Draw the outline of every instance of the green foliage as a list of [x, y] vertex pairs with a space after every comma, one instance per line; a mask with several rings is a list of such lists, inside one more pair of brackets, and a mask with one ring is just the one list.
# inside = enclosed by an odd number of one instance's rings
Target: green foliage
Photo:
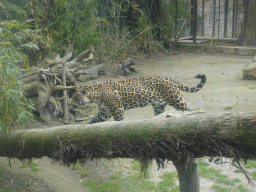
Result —
[[[217, 170], [211, 167], [209, 167], [209, 164], [205, 162], [204, 161], [204, 160], [200, 158], [198, 159], [199, 171], [199, 175], [202, 177], [207, 178], [213, 180], [215, 184], [211, 188], [215, 190], [213, 191], [222, 192], [227, 192], [232, 191], [232, 189], [228, 187], [225, 187], [217, 184], [223, 184], [221, 185], [236, 187], [241, 191], [247, 191], [246, 187], [240, 184], [237, 187], [236, 184], [240, 182], [241, 182], [241, 180], [237, 178], [230, 180], [227, 175], [225, 175], [221, 174], [221, 170]], [[234, 172], [239, 172], [237, 171], [236, 171]]]
[[87, 179], [83, 184], [87, 186], [91, 191], [100, 192], [106, 191], [113, 192], [117, 192], [121, 190], [121, 182], [119, 180], [117, 181], [102, 182], [91, 179]]
[[231, 188], [225, 187], [218, 185], [215, 184], [211, 187], [214, 191], [219, 192], [230, 192], [233, 190]]
[[237, 186], [237, 189], [241, 192], [248, 192], [248, 190], [244, 185], [240, 184]]
[[[32, 38], [34, 44], [27, 44], [24, 48], [30, 48], [29, 57], [29, 63], [34, 64], [46, 55], [52, 52], [64, 53], [69, 43], [74, 43], [74, 57], [91, 46], [95, 46], [98, 59], [109, 61], [124, 59], [128, 56], [135, 55], [139, 52], [148, 53], [156, 52], [162, 48], [162, 44], [154, 40], [156, 36], [156, 29], [160, 26], [162, 37], [165, 41], [172, 39], [174, 32], [174, 21], [176, 13], [175, 4], [175, 0], [162, 1], [162, 7], [161, 14], [162, 18], [152, 18], [151, 8], [146, 9], [144, 5], [150, 5], [145, 1], [115, 0], [85, 0], [18, 0], [4, 0], [0, 2], [0, 8], [2, 11], [0, 15], [1, 19], [10, 21], [15, 20], [21, 22], [30, 23], [33, 27], [29, 33], [37, 31], [38, 35], [43, 34], [43, 38]], [[178, 18], [189, 18], [190, 10], [190, 6], [189, 1], [178, 1]]]
[[177, 22], [177, 25], [175, 29], [176, 9], [176, 0], [168, 0], [162, 2], [162, 9], [160, 26], [161, 30], [161, 37], [164, 41], [166, 45], [171, 46], [171, 42], [173, 38], [177, 35], [177, 32], [182, 29], [180, 28], [183, 24], [184, 21], [189, 21], [191, 17], [190, 12], [190, 1], [177, 1], [177, 18], [182, 20]]
[[175, 186], [175, 182], [174, 182], [177, 178], [178, 177], [177, 173], [171, 172], [164, 172], [163, 177], [162, 175], [163, 180], [158, 183], [158, 189], [161, 191], [170, 191], [167, 189], [169, 189]]
[[251, 175], [252, 173], [252, 179], [256, 180], [256, 171], [252, 171]]
[[38, 13], [38, 10], [34, 10], [30, 12], [28, 9], [32, 3], [28, 0], [23, 0], [19, 1], [13, 0], [5, 0], [0, 3], [0, 9], [2, 14], [0, 14], [0, 18], [3, 22], [0, 25], [4, 31], [4, 35], [8, 40], [12, 42], [12, 45], [22, 53], [27, 56], [25, 60], [28, 63], [35, 65], [37, 60], [41, 58], [42, 51], [46, 49], [47, 42], [46, 38], [42, 34], [42, 29], [37, 27], [38, 24], [37, 21], [42, 19], [37, 18], [29, 19], [33, 14], [31, 13], [34, 12]]
[[40, 171], [41, 171], [38, 167], [36, 163], [30, 159], [31, 160], [25, 160], [22, 165], [18, 166], [21, 168], [25, 168], [29, 167], [31, 170], [31, 171], [36, 173]]
[[73, 42], [75, 44], [74, 49], [74, 55], [78, 55], [82, 51], [86, 50], [89, 46], [93, 46], [100, 41], [97, 35], [97, 30], [98, 22], [99, 18], [97, 18], [97, 11], [96, 9], [97, 5], [97, 1], [93, 0], [56, 0], [52, 6], [49, 10], [49, 18], [51, 22], [48, 26], [49, 30], [49, 36], [53, 42], [52, 50], [59, 52], [64, 53], [67, 45]]
[[34, 108], [31, 102], [27, 100], [23, 93], [21, 86], [17, 82], [17, 77], [21, 74], [22, 70], [20, 69], [22, 65], [26, 66], [26, 56], [20, 52], [22, 46], [23, 38], [23, 34], [27, 34], [25, 32], [28, 26], [26, 24], [22, 24], [18, 22], [11, 22], [9, 23], [1, 23], [0, 26], [0, 112], [0, 132], [5, 133], [11, 129], [15, 125], [19, 125], [23, 123], [27, 123], [31, 120], [33, 116], [30, 111]]
[[252, 168], [256, 168], [256, 160], [248, 160], [246, 164], [245, 163], [245, 167], [251, 169]]
[[80, 163], [78, 162], [75, 164], [71, 164], [70, 168], [71, 166], [71, 169], [78, 171], [76, 172], [81, 176], [79, 177], [84, 177], [88, 176], [88, 171], [84, 169]]
[[22, 8], [23, 4], [23, 2], [22, 1], [12, 0], [1, 0], [0, 3], [0, 19], [1, 21], [6, 20], [12, 21], [13, 20], [23, 21], [29, 18], [29, 16], [27, 12]]
[[227, 110], [231, 110], [233, 108], [230, 106], [228, 106], [223, 109]]

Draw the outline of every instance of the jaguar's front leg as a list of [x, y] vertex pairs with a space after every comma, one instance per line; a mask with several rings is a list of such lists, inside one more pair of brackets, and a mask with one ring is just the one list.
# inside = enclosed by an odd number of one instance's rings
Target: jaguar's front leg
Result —
[[88, 123], [91, 124], [96, 123], [103, 122], [109, 119], [110, 117], [111, 119], [111, 114], [110, 113], [108, 114], [109, 113], [99, 112], [98, 114], [93, 117], [93, 119]]
[[99, 112], [98, 114], [93, 117], [93, 119], [88, 123], [90, 124], [102, 122], [107, 121], [112, 116], [109, 108], [105, 105], [103, 104], [105, 103], [100, 103], [102, 104], [98, 104]]

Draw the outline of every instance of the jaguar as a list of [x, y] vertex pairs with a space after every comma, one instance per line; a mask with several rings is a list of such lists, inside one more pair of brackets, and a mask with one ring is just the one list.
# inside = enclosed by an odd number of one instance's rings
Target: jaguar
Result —
[[135, 78], [119, 81], [108, 80], [103, 83], [96, 84], [92, 85], [82, 86], [76, 89], [72, 96], [71, 103], [70, 101], [71, 108], [75, 109], [80, 106], [85, 105], [92, 102], [98, 104], [98, 108], [99, 110], [98, 114], [93, 117], [89, 124], [103, 122], [107, 120], [113, 116], [115, 121], [121, 121], [124, 117], [124, 111], [136, 107], [144, 107], [148, 105], [152, 105], [154, 112], [155, 116], [163, 113], [167, 104], [174, 107], [175, 109], [184, 111], [189, 110], [186, 103], [181, 95], [180, 91], [183, 91], [193, 93], [199, 91], [203, 87], [206, 82], [207, 78], [204, 74], [198, 74], [194, 77], [202, 80], [200, 82], [196, 87], [189, 87], [182, 84], [170, 77], [156, 76], [158, 77], [143, 77]]

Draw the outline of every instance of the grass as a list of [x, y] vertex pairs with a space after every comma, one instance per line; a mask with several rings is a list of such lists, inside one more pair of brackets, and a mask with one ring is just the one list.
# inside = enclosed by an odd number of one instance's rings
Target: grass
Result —
[[[126, 176], [122, 176], [121, 172], [113, 174], [107, 182], [96, 180], [90, 178], [86, 179], [83, 183], [86, 187], [92, 191], [97, 192], [106, 192], [104, 191], [113, 192], [123, 192], [128, 191], [135, 192], [139, 191], [144, 192], [152, 192], [150, 191], [159, 192], [179, 192], [179, 187], [174, 183], [178, 178], [177, 172], [164, 172], [160, 178], [162, 179], [159, 183], [155, 184], [153, 181], [149, 180], [150, 176], [150, 171], [148, 171], [145, 179], [141, 173], [141, 166], [139, 162], [134, 160], [129, 163], [130, 170], [130, 174]], [[247, 192], [248, 190], [244, 185], [240, 184], [241, 180], [237, 178], [230, 180], [227, 175], [221, 174], [221, 170], [212, 168], [209, 164], [202, 159], [198, 159], [199, 170], [199, 174], [201, 177], [213, 180], [214, 184], [211, 188], [217, 192], [227, 192], [236, 191]], [[70, 168], [78, 170], [82, 168], [80, 164], [75, 164]], [[248, 165], [252, 167], [256, 166], [254, 161], [248, 161]], [[256, 170], [254, 174], [256, 178]]]
[[[233, 191], [237, 188], [239, 191], [244, 192], [248, 191], [246, 187], [241, 184], [236, 184], [241, 182], [241, 180], [237, 178], [230, 180], [227, 175], [225, 175], [221, 174], [221, 170], [210, 167], [208, 163], [206, 163], [202, 158], [198, 159], [199, 173], [200, 176], [214, 181], [214, 183], [212, 187], [211, 187], [214, 191], [221, 192], [226, 192]], [[236, 170], [235, 170], [235, 172], [241, 172]]]
[[242, 180], [238, 179], [229, 180], [227, 175], [220, 175], [222, 174], [218, 175], [215, 181], [217, 183], [219, 183], [227, 185], [234, 185], [235, 183], [242, 182], [240, 181]]
[[103, 182], [97, 181], [93, 179], [88, 179], [82, 184], [85, 185], [92, 191], [97, 192], [102, 192], [107, 191], [112, 192], [116, 192], [121, 190], [121, 183], [122, 182], [118, 181], [113, 180], [115, 181]]
[[211, 188], [216, 191], [219, 192], [231, 192], [232, 190], [233, 189], [226, 187], [222, 187], [224, 186], [214, 184]]
[[0, 191], [3, 192], [22, 192], [33, 191], [33, 190], [35, 187], [35, 183], [38, 183], [38, 180], [34, 177], [29, 176], [29, 175], [18, 172], [15, 172], [14, 170], [7, 168], [6, 169], [6, 165], [2, 165], [2, 163], [1, 161], [0, 168]]
[[38, 167], [38, 166], [35, 162], [30, 159], [31, 160], [25, 160], [22, 165], [18, 166], [21, 168], [25, 168], [29, 167], [31, 170], [31, 171], [36, 173], [40, 171], [41, 171]]
[[254, 179], [255, 181], [256, 177], [256, 171], [254, 171], [250, 174], [252, 175], [252, 179]]
[[175, 181], [178, 177], [177, 173], [173, 172], [165, 172], [161, 178], [163, 179], [162, 181], [158, 183], [158, 190], [163, 191], [168, 191], [168, 188], [176, 186], [175, 185], [174, 179]]
[[71, 164], [70, 168], [71, 166], [71, 169], [78, 171], [76, 172], [81, 176], [79, 177], [84, 177], [88, 176], [88, 171], [83, 168], [79, 162], [75, 163], [77, 164]]
[[89, 189], [94, 192], [106, 192], [104, 191], [111, 192], [123, 192], [128, 191], [135, 192], [139, 191], [144, 192], [149, 192], [153, 191], [158, 192], [163, 192], [168, 191], [175, 192], [179, 192], [179, 188], [174, 182], [178, 177], [177, 173], [170, 172], [166, 172], [161, 176], [162, 181], [161, 181], [157, 184], [147, 178], [151, 177], [148, 171], [146, 178], [142, 177], [141, 170], [141, 166], [139, 162], [137, 161], [131, 161], [131, 163], [129, 167], [131, 167], [131, 171], [130, 175], [126, 176], [121, 176], [121, 173], [116, 173], [112, 175], [111, 176], [109, 181], [105, 182], [100, 181], [88, 178], [83, 184], [84, 185]]
[[252, 87], [249, 88], [251, 89], [255, 89], [256, 87], [252, 86]]
[[248, 160], [246, 164], [245, 163], [245, 167], [249, 169], [254, 168], [256, 168], [256, 160]]
[[223, 109], [228, 110], [232, 109], [232, 107], [230, 106], [228, 106]]
[[248, 192], [248, 190], [244, 185], [240, 184], [237, 186], [237, 189], [241, 192]]

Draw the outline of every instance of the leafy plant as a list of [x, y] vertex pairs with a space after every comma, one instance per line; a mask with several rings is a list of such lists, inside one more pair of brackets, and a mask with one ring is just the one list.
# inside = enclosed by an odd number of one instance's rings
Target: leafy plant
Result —
[[[181, 33], [186, 28], [187, 22], [188, 21], [189, 21], [191, 17], [190, 12], [190, 1], [181, 1], [170, 0], [166, 1], [162, 2], [161, 12], [162, 10], [161, 17], [160, 27], [161, 29], [161, 38], [164, 42], [166, 46], [172, 46], [173, 43], [177, 43], [178, 39], [177, 38], [175, 42], [172, 42], [172, 39], [174, 39], [179, 36], [178, 35], [177, 33], [180, 29]], [[178, 19], [181, 19], [177, 22], [177, 26], [175, 23], [176, 17], [176, 13]], [[176, 1], [177, 3], [177, 14], [176, 12]], [[184, 29], [181, 29], [183, 25]]]
[[71, 164], [71, 169], [78, 171], [76, 172], [81, 176], [79, 177], [84, 177], [88, 176], [88, 171], [83, 168], [79, 162], [75, 163], [77, 164]]
[[23, 123], [27, 123], [32, 120], [33, 116], [31, 112], [34, 108], [33, 104], [24, 96], [23, 91], [21, 87], [17, 81], [17, 77], [20, 76], [22, 71], [21, 68], [22, 65], [26, 66], [27, 64], [26, 56], [19, 51], [22, 45], [22, 35], [25, 31], [28, 26], [26, 24], [22, 24], [18, 22], [12, 22], [8, 23], [1, 23], [0, 28], [0, 112], [0, 132], [5, 133], [11, 129], [15, 125], [19, 125]]
[[38, 167], [36, 163], [31, 159], [29, 160], [25, 160], [22, 165], [18, 166], [21, 168], [25, 168], [29, 167], [31, 170], [31, 171], [36, 173], [40, 171], [41, 171]]
[[228, 106], [223, 109], [228, 110], [232, 109], [232, 107], [230, 106]]

